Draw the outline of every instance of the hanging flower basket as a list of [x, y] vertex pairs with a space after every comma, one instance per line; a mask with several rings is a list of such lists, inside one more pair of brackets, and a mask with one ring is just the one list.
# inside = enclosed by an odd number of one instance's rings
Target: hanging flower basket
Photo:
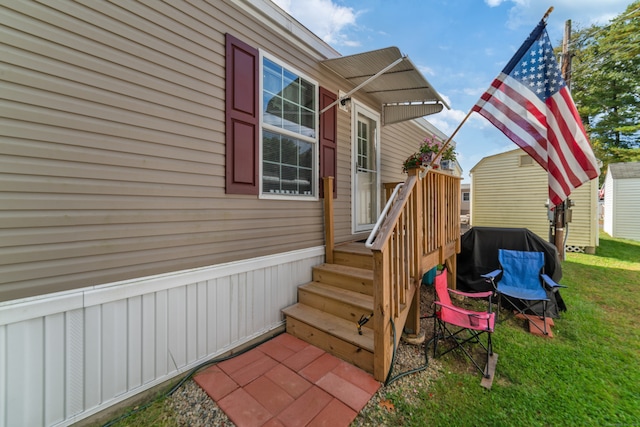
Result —
[[447, 161], [451, 164], [455, 161], [457, 153], [454, 151], [453, 147], [449, 146], [436, 158], [435, 157], [441, 150], [443, 143], [442, 141], [437, 140], [435, 136], [425, 138], [423, 144], [419, 147], [419, 151], [413, 154], [406, 159], [403, 164], [403, 172], [407, 172], [408, 170], [431, 165], [434, 169], [438, 169], [442, 161]]

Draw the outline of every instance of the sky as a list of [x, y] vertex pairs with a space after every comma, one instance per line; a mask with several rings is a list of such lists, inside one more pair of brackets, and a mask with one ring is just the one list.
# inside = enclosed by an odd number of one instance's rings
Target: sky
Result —
[[[624, 12], [632, 0], [483, 0], [272, 0], [344, 56], [396, 45], [407, 56], [448, 103], [451, 109], [425, 118], [446, 134], [451, 134], [532, 31], [550, 6], [555, 7], [547, 21], [547, 30], [554, 47], [561, 45], [566, 20], [570, 20], [574, 31], [594, 24], [605, 25], [612, 19]], [[463, 170], [463, 182], [470, 182], [469, 171], [484, 157], [515, 149], [516, 145], [479, 114], [473, 113], [454, 137], [459, 162]], [[416, 148], [422, 141], [416, 141]]]

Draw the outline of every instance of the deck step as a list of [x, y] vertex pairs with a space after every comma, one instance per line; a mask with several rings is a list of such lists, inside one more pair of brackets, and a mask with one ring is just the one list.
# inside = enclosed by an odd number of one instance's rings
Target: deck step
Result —
[[368, 328], [362, 328], [362, 335], [358, 334], [356, 325], [352, 322], [319, 310], [301, 303], [297, 303], [282, 310], [286, 317], [286, 329], [288, 333], [305, 341], [368, 372], [373, 373], [373, 354], [374, 344], [373, 331]]
[[[298, 287], [298, 302], [349, 321], [355, 326], [362, 316], [370, 316], [373, 311], [373, 297], [369, 295], [364, 294], [350, 290], [341, 288], [321, 282], [311, 282]], [[363, 327], [371, 327], [373, 323], [369, 322]]]
[[364, 269], [373, 270], [373, 256], [371, 250], [365, 247], [363, 243], [353, 242], [355, 243], [349, 243], [338, 245], [334, 248], [334, 263]]
[[360, 268], [337, 264], [321, 264], [313, 268], [313, 280], [341, 287], [342, 288], [368, 295], [373, 295], [373, 270]]

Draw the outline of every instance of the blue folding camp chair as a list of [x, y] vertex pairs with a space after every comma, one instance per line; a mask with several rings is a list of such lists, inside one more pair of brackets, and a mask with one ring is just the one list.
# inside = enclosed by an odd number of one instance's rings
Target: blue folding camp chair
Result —
[[[535, 252], [499, 249], [498, 256], [501, 268], [481, 276], [493, 285], [498, 298], [498, 307], [500, 307], [502, 296], [519, 313], [523, 315], [529, 322], [537, 327], [544, 335], [548, 335], [547, 324], [547, 303], [550, 301], [546, 291], [556, 292], [561, 286], [544, 273], [545, 258], [543, 252]], [[533, 320], [531, 315], [542, 319], [542, 328]]]

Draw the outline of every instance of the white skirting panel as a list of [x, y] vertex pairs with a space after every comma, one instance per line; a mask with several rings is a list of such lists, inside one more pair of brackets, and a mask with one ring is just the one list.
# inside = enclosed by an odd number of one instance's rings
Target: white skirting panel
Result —
[[0, 303], [0, 426], [65, 426], [103, 410], [112, 405], [185, 372], [203, 362], [243, 344], [282, 325], [281, 309], [297, 302], [297, 286], [311, 280], [312, 267], [324, 262], [324, 247], [289, 253], [81, 289], [63, 293]]

